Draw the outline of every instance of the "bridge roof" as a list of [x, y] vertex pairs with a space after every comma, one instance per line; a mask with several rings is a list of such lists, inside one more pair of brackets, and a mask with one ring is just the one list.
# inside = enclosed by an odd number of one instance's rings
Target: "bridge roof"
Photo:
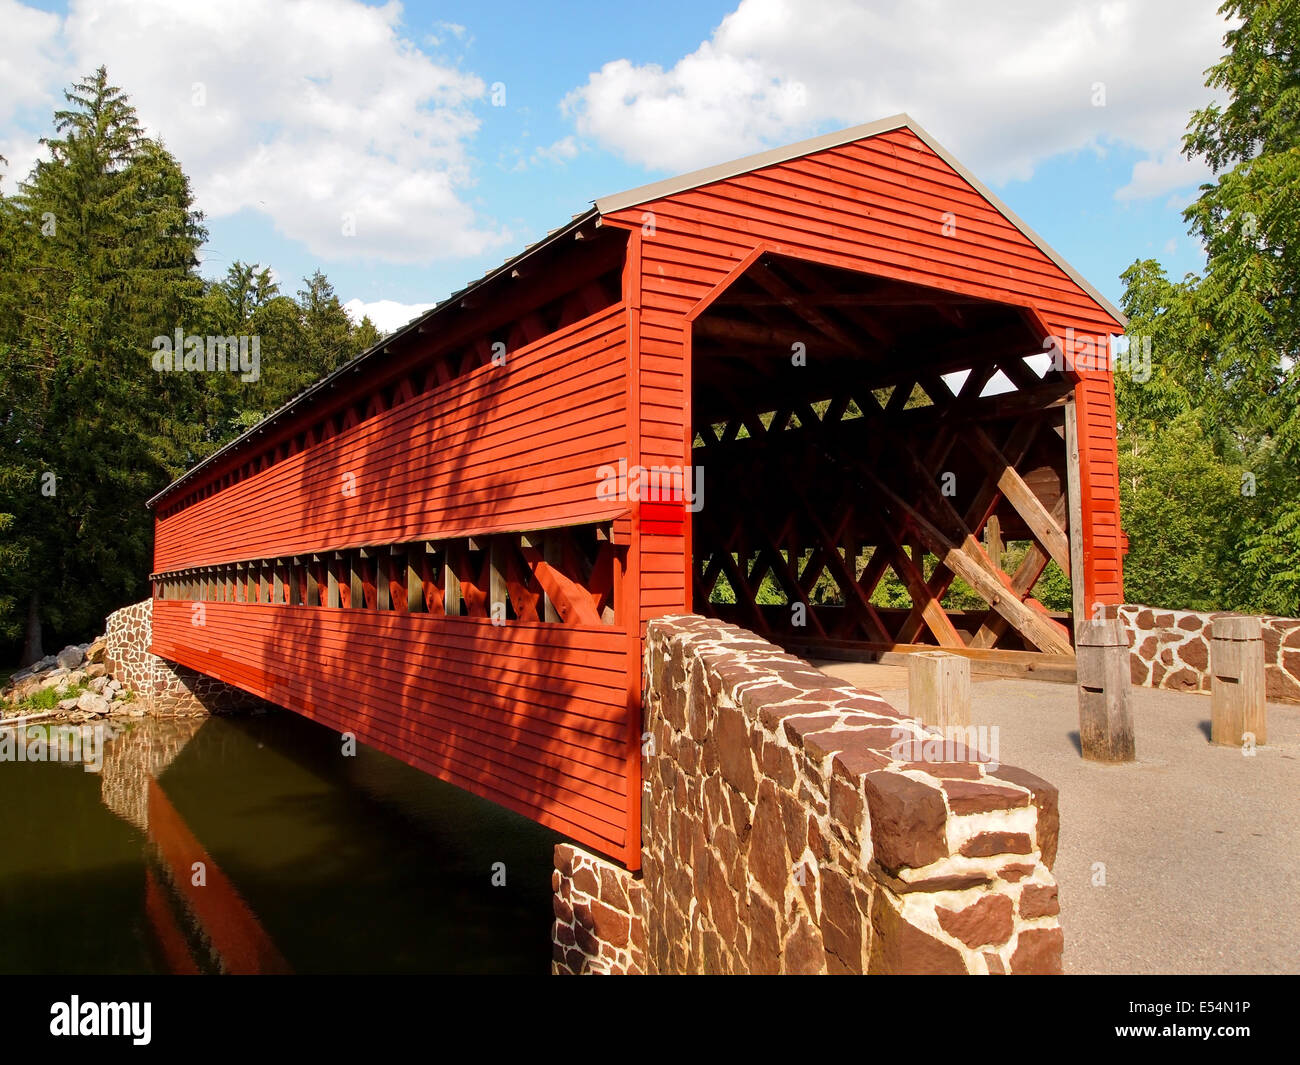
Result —
[[1126, 326], [1127, 318], [970, 171], [906, 113], [899, 114], [733, 160], [596, 199], [588, 210], [575, 214], [567, 224], [553, 230], [478, 279], [451, 294], [426, 311], [288, 400], [285, 404], [244, 433], [212, 453], [147, 501], [150, 508], [204, 471], [261, 436], [345, 378], [384, 354], [389, 347], [433, 322], [481, 288], [508, 273], [530, 257], [561, 242], [591, 222], [623, 210], [786, 161], [904, 128], [916, 135], [1053, 262], [1115, 321]]

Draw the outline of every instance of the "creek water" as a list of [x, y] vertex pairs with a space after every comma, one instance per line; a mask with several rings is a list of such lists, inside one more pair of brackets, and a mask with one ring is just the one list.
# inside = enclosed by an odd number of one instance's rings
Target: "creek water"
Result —
[[550, 962], [552, 848], [561, 837], [525, 819], [363, 746], [344, 757], [339, 735], [285, 711], [256, 716], [183, 720], [133, 720], [106, 744], [98, 773], [69, 762], [0, 760], [0, 973], [260, 972], [403, 973], [547, 973]]

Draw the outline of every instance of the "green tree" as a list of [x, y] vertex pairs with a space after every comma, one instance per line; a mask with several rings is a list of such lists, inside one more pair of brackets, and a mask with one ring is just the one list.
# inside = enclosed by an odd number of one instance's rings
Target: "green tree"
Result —
[[1300, 614], [1300, 334], [1295, 286], [1300, 275], [1300, 135], [1300, 5], [1293, 0], [1228, 0], [1219, 12], [1240, 24], [1225, 35], [1226, 55], [1208, 71], [1208, 84], [1227, 98], [1192, 114], [1183, 144], [1187, 156], [1206, 160], [1214, 174], [1184, 216], [1207, 250], [1206, 274], [1172, 283], [1154, 261], [1136, 262], [1124, 275], [1131, 337], [1150, 338], [1155, 374], [1147, 384], [1117, 377], [1124, 521], [1133, 548], [1126, 565], [1128, 596], [1165, 604]]
[[102, 68], [65, 94], [70, 106], [54, 115], [56, 136], [43, 141], [50, 155], [39, 162], [6, 211], [6, 227], [24, 262], [26, 279], [5, 281], [20, 297], [16, 311], [0, 323], [0, 364], [2, 503], [23, 535], [0, 572], [0, 607], [12, 603], [0, 626], [12, 631], [18, 610], [25, 630], [24, 661], [40, 656], [44, 623], [66, 637], [97, 627], [107, 610], [142, 593], [149, 566], [150, 524], [141, 502], [193, 459], [199, 434], [191, 418], [196, 384], [189, 376], [152, 373], [150, 339], [180, 324], [201, 295], [196, 254], [205, 235], [184, 173], [162, 146], [144, 137], [131, 104]]

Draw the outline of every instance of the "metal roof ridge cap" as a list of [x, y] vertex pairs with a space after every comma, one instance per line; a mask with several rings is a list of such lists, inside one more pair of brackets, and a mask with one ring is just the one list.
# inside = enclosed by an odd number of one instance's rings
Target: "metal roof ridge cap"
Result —
[[891, 116], [720, 163], [683, 174], [666, 178], [595, 200], [596, 209], [603, 215], [700, 186], [813, 153], [914, 124], [908, 113], [901, 112]]

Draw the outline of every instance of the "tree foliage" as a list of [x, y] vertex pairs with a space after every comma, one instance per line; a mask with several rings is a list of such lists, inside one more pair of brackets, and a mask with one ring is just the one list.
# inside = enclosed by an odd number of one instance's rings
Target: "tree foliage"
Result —
[[1215, 174], [1184, 213], [1191, 231], [1207, 248], [1206, 274], [1172, 282], [1155, 261], [1138, 261], [1123, 274], [1130, 337], [1150, 337], [1155, 374], [1145, 385], [1117, 376], [1124, 518], [1132, 549], [1126, 563], [1126, 596], [1163, 605], [1300, 614], [1300, 332], [1296, 289], [1300, 272], [1300, 64], [1295, 49], [1300, 37], [1300, 5], [1293, 0], [1230, 0], [1219, 11], [1240, 24], [1226, 35], [1227, 54], [1208, 72], [1208, 84], [1227, 98], [1192, 114], [1184, 141], [1186, 155], [1205, 159]]
[[[47, 151], [12, 199], [0, 199], [0, 642], [25, 638], [24, 660], [40, 653], [42, 626], [59, 639], [79, 639], [98, 629], [106, 612], [146, 593], [151, 561], [151, 520], [143, 502], [185, 469], [270, 412], [315, 379], [379, 339], [370, 322], [354, 327], [322, 274], [312, 275], [303, 301], [281, 295], [267, 268], [235, 262], [224, 278], [206, 282], [198, 273], [199, 255], [206, 233], [185, 173], [162, 144], [146, 135], [126, 94], [101, 69], [72, 86], [44, 144]], [[186, 334], [260, 337], [265, 373], [247, 383], [232, 373], [159, 373], [152, 364], [152, 338], [172, 335], [178, 327]]]

